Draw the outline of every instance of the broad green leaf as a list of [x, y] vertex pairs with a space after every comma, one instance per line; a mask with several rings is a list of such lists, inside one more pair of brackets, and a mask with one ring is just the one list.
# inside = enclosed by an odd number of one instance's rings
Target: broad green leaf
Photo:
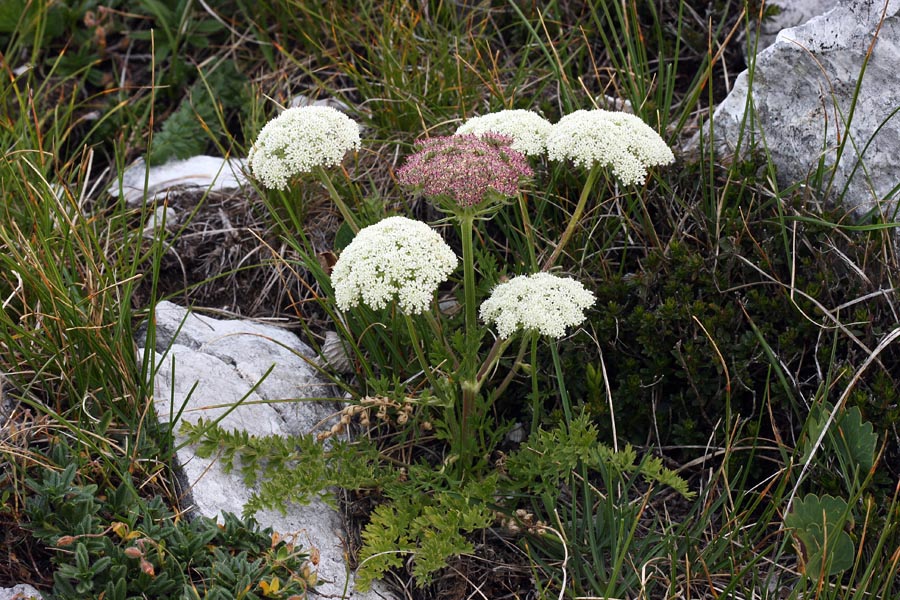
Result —
[[[851, 471], [845, 475], [848, 481], [856, 476], [857, 482], [873, 467], [878, 439], [871, 423], [863, 420], [860, 409], [855, 406], [839, 411], [823, 441], [821, 452], [840, 457], [840, 463]], [[830, 403], [824, 402], [812, 409], [809, 419], [808, 437], [805, 442], [802, 462], [809, 460], [814, 443], [819, 437], [833, 408]]]
[[810, 494], [794, 503], [792, 511], [784, 517], [785, 526], [791, 529], [800, 549], [804, 573], [812, 579], [818, 579], [823, 575], [828, 576], [840, 573], [853, 565], [854, 545], [849, 535], [843, 529], [847, 504], [845, 500], [827, 495], [820, 497]]

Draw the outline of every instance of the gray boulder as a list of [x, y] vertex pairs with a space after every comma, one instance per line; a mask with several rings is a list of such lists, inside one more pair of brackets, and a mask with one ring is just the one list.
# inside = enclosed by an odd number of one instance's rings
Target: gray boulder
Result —
[[[249, 321], [216, 319], [196, 314], [168, 302], [160, 302], [155, 309], [156, 322], [154, 396], [156, 410], [162, 424], [178, 419], [195, 423], [199, 417], [208, 420], [223, 417], [219, 424], [226, 429], [239, 429], [255, 435], [291, 435], [329, 429], [341, 405], [333, 400], [304, 400], [309, 399], [337, 398], [337, 390], [324, 381], [310, 364], [316, 354], [291, 332], [272, 326]], [[276, 511], [260, 511], [255, 516], [262, 526], [269, 527], [286, 537], [293, 537], [307, 550], [315, 548], [319, 556], [317, 574], [320, 582], [316, 591], [329, 597], [362, 599], [390, 597], [379, 586], [365, 594], [354, 590], [352, 574], [345, 560], [344, 528], [341, 516], [323, 501], [315, 497], [308, 505], [286, 505], [286, 515]], [[177, 452], [177, 460], [184, 473], [187, 496], [182, 504], [206, 516], [219, 518], [222, 512], [241, 513], [253, 490], [247, 487], [238, 472], [225, 473], [217, 458], [205, 459], [197, 456], [188, 445]], [[185, 441], [176, 424], [174, 428], [177, 446]]]
[[[749, 74], [745, 72], [738, 77], [731, 93], [716, 110], [714, 117], [717, 151], [723, 153], [745, 152], [749, 147], [767, 147], [777, 166], [779, 183], [783, 186], [809, 181], [822, 158], [826, 167], [826, 183], [833, 170], [833, 183], [829, 190], [829, 198], [834, 200], [846, 189], [844, 197], [848, 211], [865, 212], [876, 208], [889, 215], [895, 203], [900, 174], [895, 167], [900, 153], [900, 117], [892, 114], [900, 105], [900, 13], [900, 0], [842, 0], [836, 8], [797, 27], [780, 31], [774, 44], [758, 54], [752, 84], [752, 100], [755, 114], [749, 114], [741, 148], [736, 147], [750, 92]], [[860, 74], [870, 47], [872, 52], [860, 84]], [[689, 146], [697, 147], [696, 137]]]

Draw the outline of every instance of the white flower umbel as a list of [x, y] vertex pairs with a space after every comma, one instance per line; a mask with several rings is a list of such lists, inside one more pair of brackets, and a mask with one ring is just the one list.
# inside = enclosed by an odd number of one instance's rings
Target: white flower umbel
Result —
[[501, 338], [508, 338], [519, 330], [534, 331], [556, 338], [562, 338], [567, 327], [580, 325], [585, 318], [584, 311], [595, 303], [595, 296], [576, 280], [555, 276], [545, 272], [541, 272], [532, 275], [515, 277], [504, 283], [499, 284], [482, 304], [480, 309], [481, 317], [488, 324], [494, 323]]
[[504, 110], [469, 119], [457, 129], [456, 134], [472, 134], [480, 136], [487, 133], [492, 133], [510, 137], [513, 141], [510, 146], [514, 149], [526, 155], [533, 156], [544, 154], [546, 147], [546, 140], [552, 127], [548, 121], [533, 111], [516, 109], [514, 110]]
[[387, 218], [373, 225], [363, 228], [341, 254], [332, 271], [331, 277], [337, 304], [343, 311], [362, 303], [374, 309], [382, 309], [395, 299], [402, 310], [409, 314], [419, 314], [427, 309], [439, 284], [444, 281], [457, 266], [458, 258], [437, 232], [423, 222], [397, 216]]
[[634, 114], [599, 110], [579, 110], [565, 116], [552, 127], [547, 139], [548, 157], [552, 160], [572, 160], [575, 165], [589, 169], [596, 164], [610, 168], [614, 176], [624, 184], [641, 184], [645, 181], [648, 167], [668, 164], [674, 161], [674, 155], [660, 135]]
[[285, 110], [264, 126], [249, 153], [248, 160], [252, 174], [267, 188], [282, 190], [286, 188], [290, 179], [298, 174], [311, 172], [315, 167], [330, 167], [340, 164], [347, 151], [360, 149], [359, 125], [339, 110], [325, 106], [303, 106]]

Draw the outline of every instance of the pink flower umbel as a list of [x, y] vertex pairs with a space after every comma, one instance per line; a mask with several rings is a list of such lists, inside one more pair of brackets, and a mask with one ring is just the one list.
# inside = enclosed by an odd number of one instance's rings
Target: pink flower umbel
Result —
[[417, 152], [409, 157], [405, 165], [398, 170], [397, 177], [402, 184], [419, 188], [424, 195], [444, 209], [470, 208], [515, 196], [518, 192], [520, 179], [534, 174], [523, 155], [510, 147], [512, 139], [505, 136], [489, 134], [480, 137], [473, 135], [460, 135], [430, 138], [417, 143]]

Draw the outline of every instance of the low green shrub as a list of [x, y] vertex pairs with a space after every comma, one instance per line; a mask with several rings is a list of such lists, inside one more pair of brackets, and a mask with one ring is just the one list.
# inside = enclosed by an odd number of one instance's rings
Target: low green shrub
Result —
[[188, 519], [175, 515], [160, 497], [145, 498], [139, 495], [131, 481], [124, 481], [115, 487], [83, 482], [74, 462], [61, 470], [45, 470], [40, 480], [28, 479], [29, 495], [25, 506], [26, 528], [52, 552], [54, 597], [62, 600], [101, 597], [108, 600], [185, 598], [225, 599], [300, 598], [316, 583], [307, 554], [299, 547], [281, 538], [269, 528], [262, 529], [253, 518], [242, 519], [226, 512], [221, 525], [214, 519], [203, 517]]
[[[783, 223], [775, 210], [757, 210], [725, 220], [721, 239], [715, 242], [682, 236], [660, 248], [649, 248], [626, 258], [623, 272], [595, 282], [599, 310], [591, 312], [589, 326], [595, 332], [599, 350], [573, 348], [563, 356], [572, 380], [572, 396], [583, 399], [599, 426], [609, 428], [608, 404], [600, 361], [601, 356], [614, 402], [618, 432], [635, 443], [650, 439], [663, 445], [704, 444], [712, 428], [723, 425], [728, 414], [755, 422], [761, 415], [781, 426], [791, 423], [797, 431], [809, 412], [802, 399], [839, 394], [849, 377], [897, 324], [888, 298], [877, 291], [890, 288], [890, 268], [880, 258], [882, 237], [866, 231], [835, 231], [840, 214], [826, 213], [819, 224], [799, 221], [797, 207], [785, 206], [791, 215]], [[880, 437], [888, 439], [887, 457], [900, 453], [893, 430], [899, 419], [897, 376], [888, 367], [900, 358], [900, 351], [892, 344], [862, 378], [848, 401], [879, 427]], [[786, 246], [781, 232], [794, 229], [794, 238]], [[835, 383], [829, 390], [821, 387], [828, 380]]]

